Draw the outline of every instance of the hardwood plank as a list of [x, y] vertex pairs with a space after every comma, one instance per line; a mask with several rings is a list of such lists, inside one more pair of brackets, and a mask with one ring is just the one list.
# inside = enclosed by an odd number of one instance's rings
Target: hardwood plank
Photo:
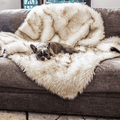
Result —
[[85, 120], [81, 117], [83, 116], [61, 116], [56, 120]]
[[29, 113], [28, 116], [29, 116], [29, 120], [55, 120], [60, 116], [58, 115], [48, 114], [34, 113]]
[[20, 112], [8, 111], [0, 111], [0, 120], [26, 120], [26, 114], [24, 112]]

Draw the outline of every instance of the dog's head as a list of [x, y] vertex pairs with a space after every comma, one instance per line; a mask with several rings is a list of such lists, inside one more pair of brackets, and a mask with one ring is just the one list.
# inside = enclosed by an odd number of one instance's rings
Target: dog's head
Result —
[[30, 44], [30, 46], [33, 51], [36, 55], [37, 60], [41, 60], [44, 61], [51, 58], [50, 56], [50, 52], [49, 47], [50, 49], [50, 43], [40, 43], [36, 46], [35, 46], [32, 44]]

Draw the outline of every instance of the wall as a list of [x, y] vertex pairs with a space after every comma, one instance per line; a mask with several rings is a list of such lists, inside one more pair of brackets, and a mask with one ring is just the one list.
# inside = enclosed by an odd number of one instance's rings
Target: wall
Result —
[[21, 0], [0, 0], [0, 10], [9, 9], [20, 9], [21, 7]]
[[120, 0], [91, 0], [91, 7], [96, 8], [120, 8]]

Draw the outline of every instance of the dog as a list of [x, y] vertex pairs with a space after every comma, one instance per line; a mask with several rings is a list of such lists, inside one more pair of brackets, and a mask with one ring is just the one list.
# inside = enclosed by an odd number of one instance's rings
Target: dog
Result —
[[32, 44], [30, 44], [31, 50], [32, 48], [33, 53], [37, 54], [36, 55], [37, 60], [41, 60], [44, 61], [48, 59], [48, 60], [51, 59], [51, 55], [53, 57], [56, 55], [54, 54], [63, 53], [69, 53], [70, 54], [77, 53], [80, 51], [78, 50], [77, 50], [72, 47], [65, 44], [63, 44], [56, 42], [42, 42], [44, 43], [40, 43], [37, 45], [36, 46]]

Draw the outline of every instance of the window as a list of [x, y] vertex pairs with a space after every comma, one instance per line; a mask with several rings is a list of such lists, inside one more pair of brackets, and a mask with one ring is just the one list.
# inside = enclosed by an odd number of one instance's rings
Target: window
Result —
[[91, 0], [45, 0], [45, 2], [52, 3], [67, 3], [72, 2], [72, 3], [76, 2], [80, 3], [78, 2], [84, 2], [89, 6], [91, 6]]
[[31, 9], [36, 6], [39, 5], [43, 4], [44, 2], [55, 3], [63, 3], [76, 2], [86, 2], [86, 4], [90, 6], [91, 4], [91, 0], [21, 0], [21, 7], [24, 9]]
[[76, 2], [83, 2], [85, 0], [49, 0], [46, 2], [55, 3], [63, 3]]

